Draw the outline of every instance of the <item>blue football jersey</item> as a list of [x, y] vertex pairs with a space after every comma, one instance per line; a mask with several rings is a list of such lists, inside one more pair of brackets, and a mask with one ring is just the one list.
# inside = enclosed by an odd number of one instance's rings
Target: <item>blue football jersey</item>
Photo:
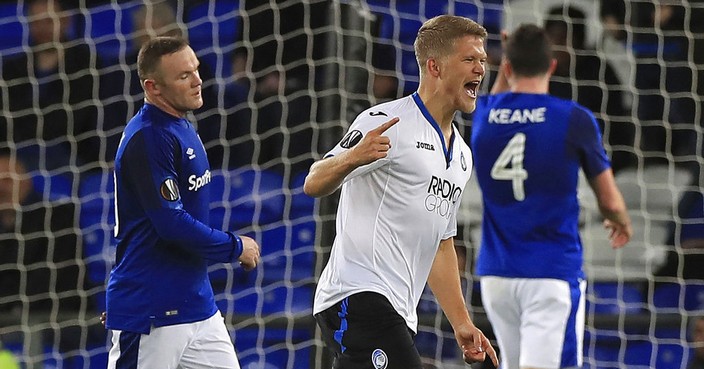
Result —
[[577, 197], [578, 175], [581, 167], [587, 178], [593, 178], [611, 166], [603, 146], [598, 126], [592, 113], [574, 102], [543, 94], [503, 93], [479, 98], [473, 117], [471, 147], [474, 154], [476, 174], [481, 189], [483, 202], [482, 241], [476, 267], [477, 274], [519, 278], [552, 278], [570, 280], [583, 277], [582, 266], [582, 246], [578, 231], [579, 205]]
[[116, 262], [111, 272], [107, 288], [107, 328], [147, 334], [151, 326], [155, 327], [199, 321], [210, 318], [217, 310], [207, 271], [208, 262], [234, 262], [242, 252], [242, 241], [234, 234], [213, 229], [209, 225], [209, 185], [211, 174], [205, 150], [192, 124], [184, 118], [176, 118], [149, 104], [145, 104], [125, 128], [115, 159], [116, 219], [115, 235], [117, 240]]

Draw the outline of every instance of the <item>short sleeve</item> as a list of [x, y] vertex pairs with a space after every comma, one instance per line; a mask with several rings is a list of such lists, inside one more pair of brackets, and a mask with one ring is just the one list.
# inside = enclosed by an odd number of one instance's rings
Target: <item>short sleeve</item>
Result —
[[578, 106], [572, 109], [569, 131], [568, 135], [569, 139], [577, 149], [581, 165], [587, 178], [592, 178], [611, 167], [610, 161], [607, 155], [602, 142], [602, 137], [596, 120], [592, 114], [584, 108]]
[[[376, 128], [390, 119], [385, 115], [372, 115], [365, 111], [357, 117], [341, 140], [325, 155], [325, 158], [338, 155], [351, 149], [360, 142], [368, 132]], [[389, 129], [382, 135], [389, 137], [391, 141], [391, 147], [386, 158], [380, 159], [356, 169], [346, 177], [344, 181], [347, 181], [353, 178], [372, 171], [388, 164], [392, 161], [395, 154], [394, 143], [398, 135], [398, 126], [403, 122], [400, 122]]]

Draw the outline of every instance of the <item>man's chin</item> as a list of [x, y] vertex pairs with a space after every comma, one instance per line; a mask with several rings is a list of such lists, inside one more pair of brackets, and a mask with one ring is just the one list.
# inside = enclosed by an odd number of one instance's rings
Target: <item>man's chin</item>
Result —
[[473, 112], [474, 111], [476, 107], [476, 103], [472, 102], [474, 103], [468, 104], [466, 104], [466, 105], [462, 107], [461, 111], [468, 114]]

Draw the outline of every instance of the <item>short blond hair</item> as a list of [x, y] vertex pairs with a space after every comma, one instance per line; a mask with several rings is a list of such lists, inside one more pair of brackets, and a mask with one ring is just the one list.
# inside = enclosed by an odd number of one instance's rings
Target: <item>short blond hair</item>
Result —
[[447, 15], [440, 15], [426, 21], [419, 29], [414, 44], [414, 49], [421, 74], [424, 73], [424, 66], [430, 58], [442, 58], [451, 54], [454, 50], [454, 44], [456, 40], [465, 36], [476, 36], [486, 39], [487, 33], [485, 28], [469, 18], [459, 16]]

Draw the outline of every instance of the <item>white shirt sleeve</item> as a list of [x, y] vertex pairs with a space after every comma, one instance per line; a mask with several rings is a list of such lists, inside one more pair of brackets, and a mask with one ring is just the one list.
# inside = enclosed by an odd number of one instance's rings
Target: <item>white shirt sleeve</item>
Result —
[[[325, 158], [338, 155], [353, 148], [357, 144], [361, 141], [366, 134], [389, 120], [388, 116], [369, 116], [366, 111], [357, 117], [339, 143], [334, 146], [325, 156]], [[375, 161], [371, 163], [357, 168], [344, 178], [343, 183], [351, 179], [362, 175], [389, 164], [393, 159], [395, 151], [394, 148], [394, 142], [398, 135], [398, 126], [401, 122], [390, 128], [381, 135], [391, 138], [391, 147], [388, 152], [386, 157]]]

